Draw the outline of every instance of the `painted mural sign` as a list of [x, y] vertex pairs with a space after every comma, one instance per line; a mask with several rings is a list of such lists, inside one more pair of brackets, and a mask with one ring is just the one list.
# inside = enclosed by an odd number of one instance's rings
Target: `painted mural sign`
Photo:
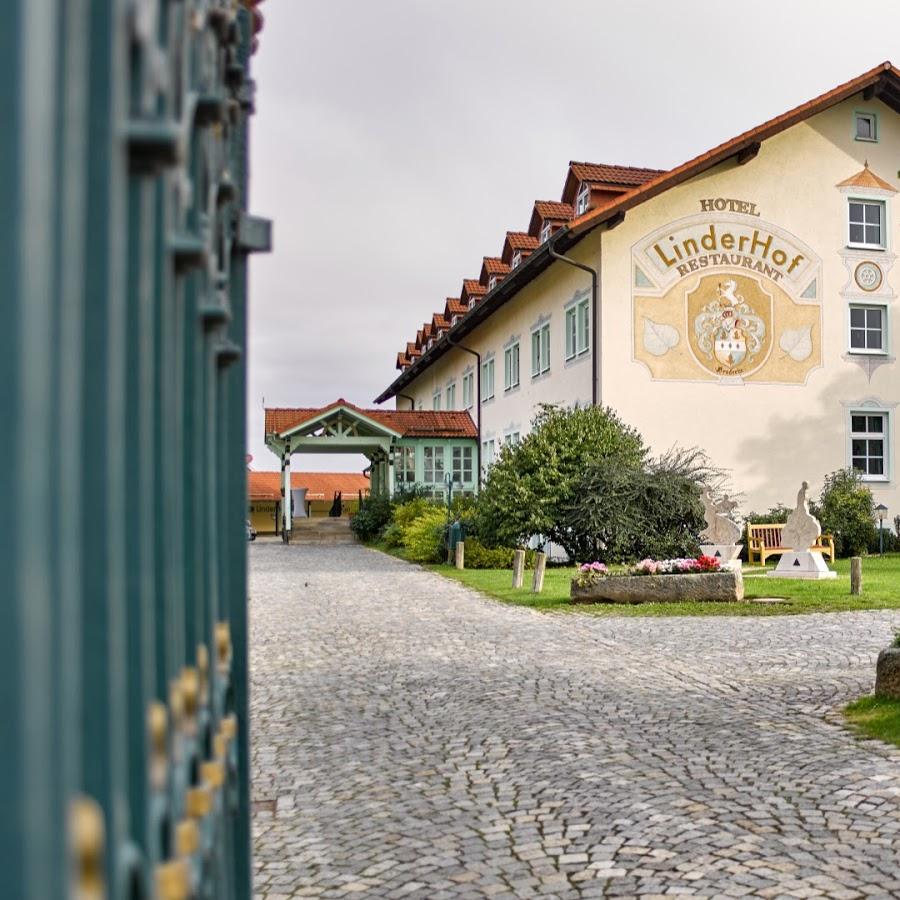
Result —
[[639, 241], [632, 249], [634, 280], [632, 286], [634, 358], [646, 365], [655, 379], [692, 380], [717, 380], [727, 383], [804, 383], [810, 371], [821, 364], [820, 260], [801, 240], [777, 226], [763, 221], [753, 202], [719, 198], [701, 201], [701, 213], [666, 225]]

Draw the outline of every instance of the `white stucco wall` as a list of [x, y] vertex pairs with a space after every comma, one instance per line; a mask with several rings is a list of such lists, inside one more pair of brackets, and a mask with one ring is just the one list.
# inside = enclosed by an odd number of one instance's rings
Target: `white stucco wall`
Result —
[[[900, 402], [900, 379], [894, 361], [869, 370], [848, 358], [848, 285], [852, 285], [852, 270], [845, 263], [848, 196], [835, 186], [858, 173], [867, 161], [871, 170], [897, 189], [900, 117], [877, 100], [865, 102], [859, 95], [764, 142], [757, 157], [740, 167], [733, 159], [630, 210], [622, 224], [610, 231], [593, 231], [570, 254], [601, 268], [602, 362], [602, 400], [642, 433], [656, 453], [677, 444], [702, 446], [716, 464], [731, 471], [734, 490], [744, 495], [743, 510], [763, 510], [778, 502], [792, 503], [804, 478], [818, 491], [825, 474], [849, 464], [849, 411], [869, 407], [889, 413], [887, 480], [870, 482], [877, 502], [887, 505], [892, 516], [900, 511], [897, 471], [895, 406]], [[737, 378], [720, 379], [698, 369], [698, 377], [654, 377], [635, 351], [633, 247], [661, 227], [701, 213], [700, 200], [719, 197], [753, 202], [762, 226], [770, 225], [797, 239], [821, 261], [814, 301], [821, 309], [811, 336], [816, 344], [801, 383], [769, 383]], [[557, 262], [465, 339], [468, 346], [496, 359], [496, 397], [482, 405], [482, 439], [501, 439], [512, 430], [525, 434], [538, 403], [590, 402], [592, 361], [587, 357], [565, 364], [564, 309], [577, 293], [589, 287], [588, 274]], [[854, 255], [874, 259], [886, 274], [882, 289], [867, 297], [888, 307], [888, 358], [895, 356], [897, 318], [893, 296], [899, 274], [891, 268], [900, 236], [897, 195], [887, 196], [887, 249]], [[461, 375], [475, 358], [455, 349], [418, 377], [406, 391], [431, 410], [433, 390], [455, 379], [457, 407], [462, 405]], [[551, 322], [551, 372], [532, 381], [530, 330], [542, 315]], [[520, 338], [520, 388], [506, 394], [503, 389], [503, 349], [514, 335]], [[878, 116], [878, 143], [853, 140], [853, 111], [874, 111]], [[773, 365], [783, 327], [776, 314], [771, 322]]]

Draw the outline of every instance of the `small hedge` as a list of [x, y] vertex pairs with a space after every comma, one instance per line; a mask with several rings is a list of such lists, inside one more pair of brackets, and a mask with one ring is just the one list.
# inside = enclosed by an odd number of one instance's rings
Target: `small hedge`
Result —
[[[476, 538], [466, 537], [465, 542], [465, 567], [472, 569], [512, 569], [515, 550], [508, 548], [485, 548]], [[535, 554], [534, 550], [526, 550], [525, 568], [533, 568]]]

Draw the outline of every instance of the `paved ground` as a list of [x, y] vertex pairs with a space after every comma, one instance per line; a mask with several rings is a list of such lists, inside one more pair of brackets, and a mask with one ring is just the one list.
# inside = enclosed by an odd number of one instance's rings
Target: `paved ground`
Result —
[[852, 697], [872, 688], [875, 651], [886, 643], [900, 615], [875, 612], [752, 619], [611, 619], [541, 614], [500, 605], [429, 573], [356, 546], [320, 547], [251, 546], [255, 843], [258, 897], [566, 898], [616, 896], [900, 897], [900, 752], [854, 738], [824, 717]]

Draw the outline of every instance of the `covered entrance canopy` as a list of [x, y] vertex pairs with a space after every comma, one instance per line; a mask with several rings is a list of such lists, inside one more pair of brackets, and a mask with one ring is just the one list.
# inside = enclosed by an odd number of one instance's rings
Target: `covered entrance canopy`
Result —
[[[291, 456], [298, 453], [352, 453], [365, 455], [371, 463], [371, 493], [392, 496], [398, 488], [421, 485], [434, 496], [442, 496], [450, 483], [456, 491], [476, 492], [479, 478], [477, 429], [469, 413], [464, 411], [439, 411], [364, 409], [340, 399], [324, 408], [267, 408], [265, 412], [265, 443], [281, 460], [282, 496], [290, 497]], [[291, 529], [290, 503], [283, 503], [285, 532]]]

